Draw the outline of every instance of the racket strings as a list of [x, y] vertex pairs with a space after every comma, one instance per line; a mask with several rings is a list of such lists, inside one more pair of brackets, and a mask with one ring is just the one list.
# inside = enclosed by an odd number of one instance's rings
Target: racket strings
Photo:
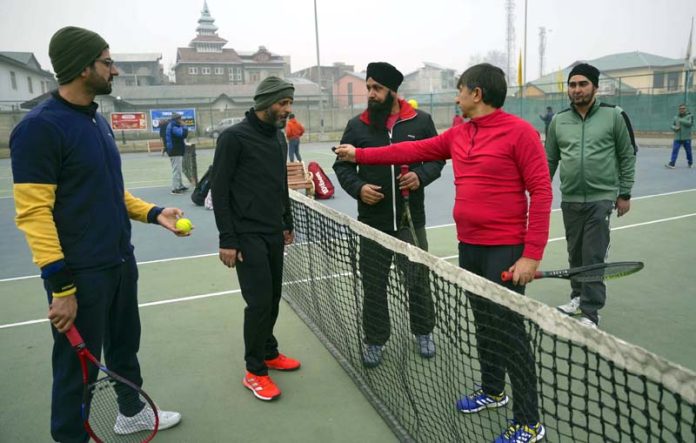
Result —
[[109, 377], [105, 377], [96, 381], [90, 387], [86, 413], [88, 418], [88, 422], [95, 435], [105, 442], [130, 443], [139, 443], [145, 441], [152, 433], [149, 424], [154, 423], [154, 415], [150, 408], [145, 408], [146, 402], [137, 389]]
[[643, 262], [617, 262], [599, 265], [594, 269], [587, 269], [582, 271], [577, 274], [572, 276], [572, 279], [579, 282], [593, 282], [603, 280], [613, 279], [623, 277], [640, 271], [643, 267]]

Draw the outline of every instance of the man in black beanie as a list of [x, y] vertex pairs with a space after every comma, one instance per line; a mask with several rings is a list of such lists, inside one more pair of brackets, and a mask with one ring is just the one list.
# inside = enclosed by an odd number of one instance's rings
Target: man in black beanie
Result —
[[[177, 235], [185, 235], [175, 228], [176, 219], [184, 213], [179, 208], [161, 208], [134, 197], [124, 187], [119, 154], [112, 131], [94, 102], [95, 95], [110, 93], [112, 77], [118, 75], [107, 44], [98, 34], [82, 28], [66, 27], [56, 32], [50, 42], [49, 53], [60, 86], [49, 98], [25, 116], [13, 131], [10, 139], [17, 227], [24, 232], [35, 263], [40, 267], [48, 302], [48, 314], [54, 339], [52, 356], [53, 378], [51, 417], [51, 436], [57, 442], [85, 442], [89, 440], [81, 415], [82, 391], [82, 373], [79, 360], [64, 333], [74, 325], [80, 332], [91, 353], [99, 358], [103, 346], [105, 360], [108, 367], [139, 386], [143, 384], [137, 355], [141, 332], [137, 295], [138, 272], [131, 242], [131, 219], [159, 225]], [[119, 397], [120, 409], [113, 429], [116, 434], [128, 434], [154, 428], [154, 410], [122, 393]], [[179, 413], [158, 410], [160, 430], [176, 425], [182, 419]], [[91, 382], [95, 381], [98, 371], [90, 371]]]
[[[355, 164], [336, 160], [333, 166], [339, 181], [344, 190], [358, 201], [358, 220], [388, 234], [427, 250], [428, 246], [425, 228], [424, 187], [440, 177], [445, 161], [420, 162], [409, 165], [409, 172], [401, 175], [399, 166], [362, 166], [358, 169]], [[426, 139], [438, 135], [431, 116], [423, 111], [414, 109], [410, 104], [398, 96], [397, 92], [404, 76], [391, 64], [384, 62], [374, 62], [367, 65], [366, 84], [368, 95], [368, 107], [364, 112], [349, 121], [341, 139], [341, 144], [351, 144], [357, 147], [379, 147], [402, 141]], [[365, 297], [363, 313], [364, 341], [363, 362], [366, 367], [377, 367], [381, 362], [383, 349], [390, 336], [390, 322], [386, 289], [389, 267], [393, 258], [389, 252], [370, 240], [362, 239], [361, 246], [360, 266]], [[435, 353], [435, 344], [432, 333], [434, 326], [434, 311], [427, 271], [418, 267], [414, 270], [406, 271], [411, 331], [415, 334], [420, 356], [431, 359]], [[413, 224], [416, 238], [411, 234], [408, 224], [403, 223], [405, 200], [401, 195], [400, 189], [408, 189]], [[397, 258], [397, 266], [405, 265]]]
[[[560, 175], [562, 199], [561, 204], [566, 235], [570, 267], [576, 267], [604, 263], [608, 254], [610, 239], [610, 216], [615, 208], [619, 218], [630, 210], [631, 189], [634, 183], [636, 154], [637, 150], [630, 122], [627, 115], [620, 107], [600, 102], [596, 97], [600, 71], [595, 67], [584, 62], [573, 67], [568, 76], [568, 96], [571, 103], [569, 108], [558, 113], [554, 116], [549, 127], [545, 144], [551, 179], [560, 163]], [[596, 328], [599, 323], [599, 311], [606, 303], [606, 288], [603, 282], [582, 283], [571, 281], [570, 302], [557, 308], [563, 312], [575, 318], [584, 325]]]
[[211, 186], [215, 219], [219, 234], [219, 258], [225, 266], [236, 269], [240, 286], [246, 305], [244, 317], [244, 335], [246, 372], [242, 382], [260, 400], [269, 401], [279, 397], [281, 392], [268, 374], [269, 369], [287, 371], [299, 369], [301, 363], [279, 352], [274, 328], [278, 315], [282, 289], [284, 246], [292, 243], [294, 238], [286, 169], [287, 143], [282, 130], [292, 109], [294, 85], [277, 77], [268, 77], [258, 85], [254, 98], [255, 106], [248, 111], [243, 121], [224, 130], [218, 138], [214, 161], [214, 172]]

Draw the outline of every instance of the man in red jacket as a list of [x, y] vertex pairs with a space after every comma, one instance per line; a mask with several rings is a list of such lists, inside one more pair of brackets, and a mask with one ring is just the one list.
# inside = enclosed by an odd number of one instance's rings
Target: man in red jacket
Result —
[[297, 157], [297, 161], [302, 161], [299, 151], [300, 139], [305, 130], [304, 128], [295, 117], [295, 115], [291, 113], [288, 117], [288, 121], [286, 125], [286, 137], [288, 141], [288, 153], [289, 161], [293, 163], [295, 157]]
[[[342, 145], [336, 150], [339, 160], [354, 161], [359, 164], [397, 164], [452, 159], [456, 190], [454, 213], [459, 243], [459, 263], [462, 268], [523, 294], [526, 284], [531, 281], [541, 259], [548, 237], [552, 192], [544, 149], [534, 128], [527, 122], [502, 110], [507, 90], [505, 75], [501, 69], [485, 63], [471, 67], [463, 73], [458, 83], [457, 102], [468, 122], [459, 125], [434, 138], [394, 144], [386, 148], [357, 149], [350, 145]], [[468, 293], [475, 319], [477, 342], [482, 378], [482, 388], [460, 399], [456, 407], [465, 414], [505, 405], [510, 400], [504, 392], [506, 370], [512, 383], [514, 420], [495, 442], [534, 442], [543, 439], [545, 430], [539, 419], [534, 359], [521, 316], [476, 294]], [[501, 271], [513, 272], [512, 282], [502, 282]]]

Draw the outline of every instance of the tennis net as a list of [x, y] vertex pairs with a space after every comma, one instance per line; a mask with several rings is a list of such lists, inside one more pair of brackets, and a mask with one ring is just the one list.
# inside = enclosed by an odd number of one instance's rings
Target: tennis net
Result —
[[[696, 374], [651, 353], [598, 330], [588, 329], [542, 303], [515, 293], [369, 227], [293, 191], [292, 200], [296, 240], [287, 250], [284, 272], [284, 297], [335, 357], [401, 441], [436, 442], [491, 442], [508, 424], [513, 415], [514, 399], [507, 381], [506, 390], [512, 401], [503, 407], [462, 415], [455, 402], [478, 387], [482, 379], [472, 301], [483, 299], [521, 318], [532, 354], [534, 371], [527, 378], [536, 385], [539, 416], [546, 429], [546, 441], [643, 441], [696, 442]], [[434, 311], [435, 357], [423, 359], [412, 331], [424, 322], [418, 315]], [[363, 362], [365, 330], [390, 333], [378, 367], [366, 368]], [[520, 337], [505, 335], [506, 324], [500, 323], [503, 339], [489, 347], [492, 353], [514, 352]], [[425, 290], [432, 301], [433, 311], [418, 309], [418, 301], [409, 300], [409, 290]], [[384, 291], [389, 316], [380, 315], [380, 301], [366, 296], [366, 292]], [[421, 281], [420, 289], [413, 280]], [[516, 369], [514, 362], [508, 373]]]

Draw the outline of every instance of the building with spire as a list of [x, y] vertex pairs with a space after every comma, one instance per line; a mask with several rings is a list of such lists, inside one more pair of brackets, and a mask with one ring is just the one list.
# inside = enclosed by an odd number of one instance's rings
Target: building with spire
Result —
[[207, 2], [203, 6], [196, 30], [196, 37], [190, 42], [188, 47], [181, 47], [177, 49], [176, 61], [174, 69], [177, 84], [190, 85], [216, 84], [225, 85], [241, 85], [256, 84], [265, 78], [272, 75], [282, 78], [290, 74], [290, 57], [272, 53], [265, 46], [259, 46], [258, 50], [245, 52], [223, 47], [229, 42], [217, 34], [218, 27], [214, 24], [215, 20], [210, 13]]

